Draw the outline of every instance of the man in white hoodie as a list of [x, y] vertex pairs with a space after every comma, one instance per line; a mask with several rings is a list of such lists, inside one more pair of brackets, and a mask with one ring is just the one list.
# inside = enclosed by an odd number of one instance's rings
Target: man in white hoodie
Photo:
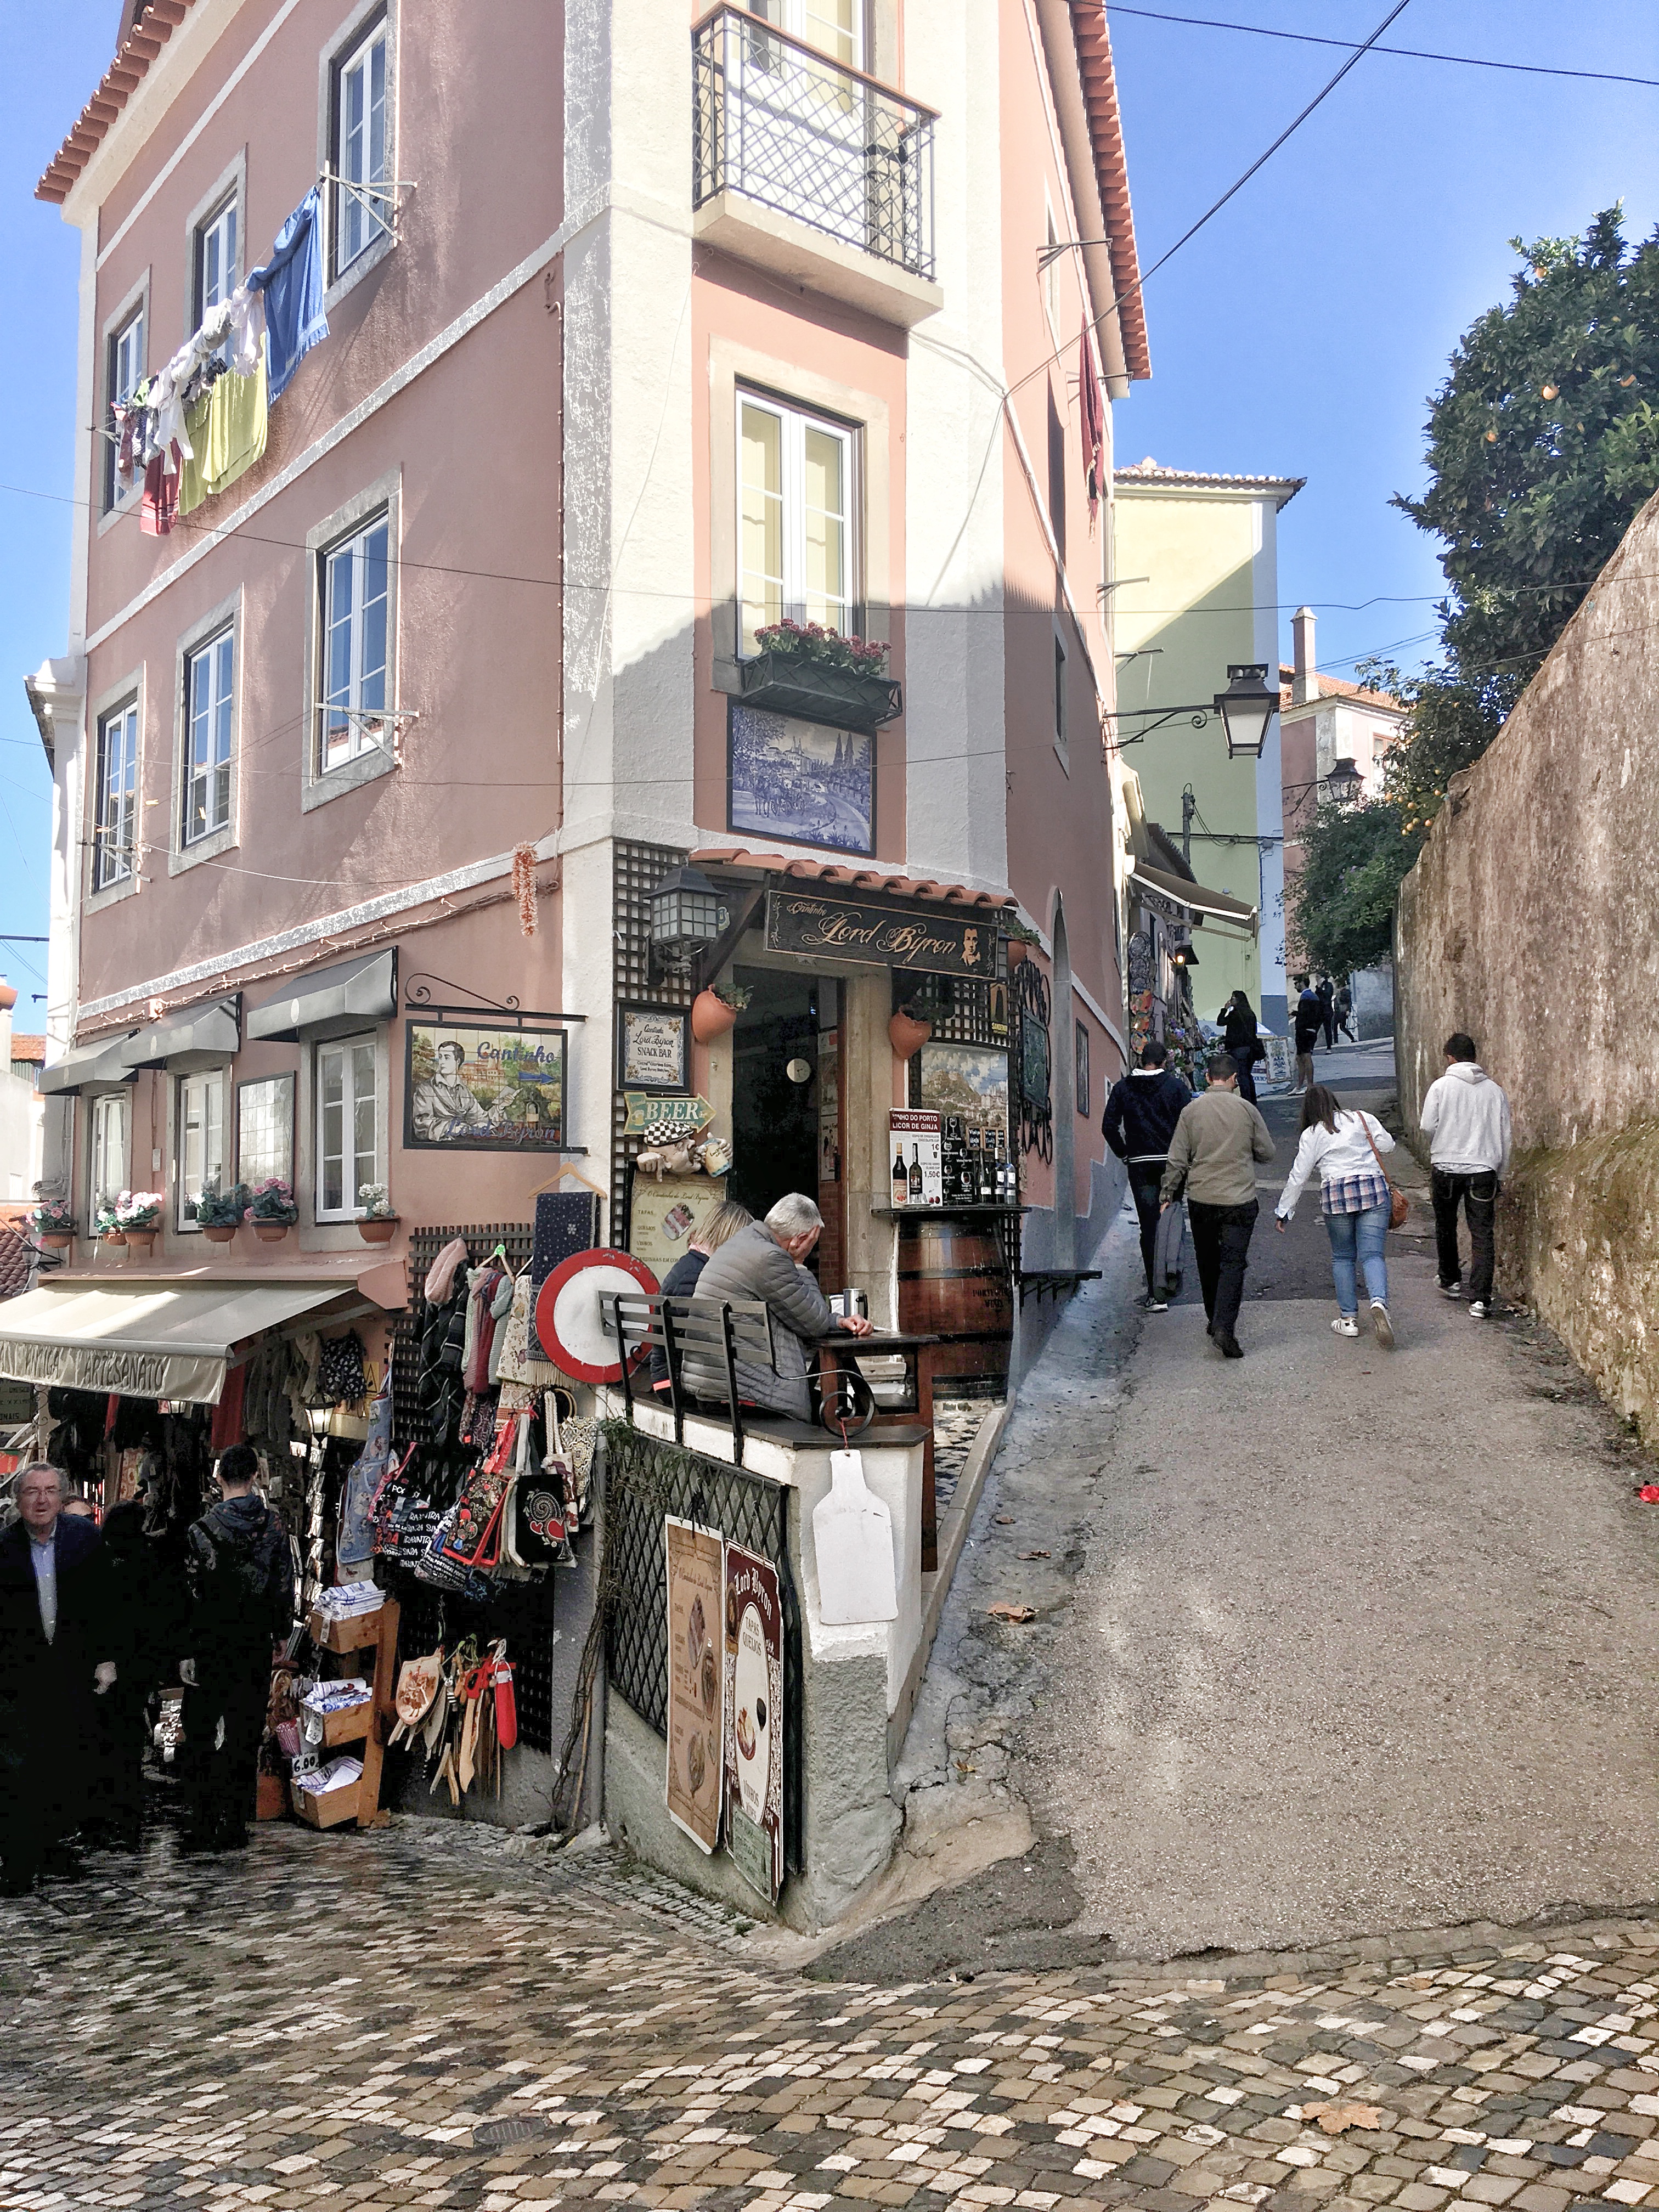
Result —
[[1460, 1204], [1467, 1215], [1471, 1244], [1470, 1314], [1480, 1320], [1492, 1314], [1496, 1201], [1500, 1181], [1509, 1167], [1511, 1150], [1511, 1113], [1504, 1091], [1478, 1065], [1474, 1041], [1461, 1031], [1445, 1042], [1446, 1073], [1429, 1087], [1419, 1116], [1420, 1129], [1431, 1140], [1431, 1192], [1437, 1232], [1439, 1285], [1443, 1295], [1453, 1299], [1463, 1296], [1458, 1231]]

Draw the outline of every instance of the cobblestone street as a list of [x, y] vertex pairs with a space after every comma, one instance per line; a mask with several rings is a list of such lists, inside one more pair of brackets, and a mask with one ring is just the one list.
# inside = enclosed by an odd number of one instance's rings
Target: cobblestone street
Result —
[[1532, 2212], [1659, 2201], [1659, 1919], [1373, 1941], [1328, 1953], [881, 1986], [819, 1984], [750, 1957], [744, 1925], [601, 1854], [554, 1864], [514, 1856], [492, 1833], [402, 1821], [381, 1835], [321, 1838], [287, 1826], [262, 1828], [247, 1858], [213, 1866], [178, 1857], [170, 1834], [153, 1838], [143, 1867], [94, 1861], [92, 1877], [7, 1912], [1, 1979], [10, 2045], [0, 2138], [0, 2207], [285, 2208], [513, 2207], [572, 2202], [814, 2212], [831, 2203], [1191, 2207], [1508, 2204]]

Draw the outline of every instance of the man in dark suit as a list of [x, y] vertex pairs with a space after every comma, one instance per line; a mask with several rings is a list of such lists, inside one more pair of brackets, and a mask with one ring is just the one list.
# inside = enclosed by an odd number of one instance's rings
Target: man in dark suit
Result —
[[116, 1679], [116, 1663], [100, 1651], [108, 1638], [100, 1533], [91, 1520], [64, 1516], [68, 1480], [57, 1467], [36, 1462], [20, 1472], [15, 1492], [19, 1518], [0, 1538], [0, 1888], [9, 1895], [26, 1894], [41, 1873], [75, 1871], [68, 1842], [82, 1816], [94, 1747], [94, 1695], [107, 1692]]

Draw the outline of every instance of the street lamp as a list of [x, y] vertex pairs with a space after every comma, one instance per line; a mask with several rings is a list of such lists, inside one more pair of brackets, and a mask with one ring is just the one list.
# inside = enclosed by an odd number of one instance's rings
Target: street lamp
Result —
[[1327, 789], [1332, 799], [1339, 807], [1349, 805], [1359, 796], [1364, 784], [1364, 776], [1352, 758], [1345, 757], [1336, 760], [1325, 780]]
[[672, 870], [649, 894], [649, 930], [653, 950], [665, 967], [683, 969], [697, 952], [720, 937], [729, 920], [728, 902], [699, 869], [683, 864]]
[[1280, 702], [1278, 692], [1267, 687], [1267, 665], [1228, 665], [1229, 689], [1215, 696], [1213, 704], [1223, 722], [1229, 757], [1261, 757], [1269, 724]]

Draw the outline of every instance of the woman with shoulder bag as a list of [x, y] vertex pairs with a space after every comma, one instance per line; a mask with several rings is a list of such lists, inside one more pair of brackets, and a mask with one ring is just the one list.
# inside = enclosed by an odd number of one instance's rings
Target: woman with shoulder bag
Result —
[[1385, 1238], [1393, 1217], [1396, 1194], [1382, 1166], [1381, 1152], [1393, 1150], [1395, 1139], [1376, 1118], [1359, 1110], [1343, 1108], [1330, 1088], [1315, 1085], [1305, 1094], [1297, 1154], [1275, 1212], [1281, 1234], [1293, 1217], [1298, 1199], [1316, 1167], [1321, 1180], [1322, 1208], [1330, 1243], [1339, 1315], [1330, 1326], [1340, 1338], [1358, 1338], [1358, 1269], [1363, 1269], [1375, 1336], [1383, 1349], [1393, 1349], [1395, 1338], [1388, 1304]]

